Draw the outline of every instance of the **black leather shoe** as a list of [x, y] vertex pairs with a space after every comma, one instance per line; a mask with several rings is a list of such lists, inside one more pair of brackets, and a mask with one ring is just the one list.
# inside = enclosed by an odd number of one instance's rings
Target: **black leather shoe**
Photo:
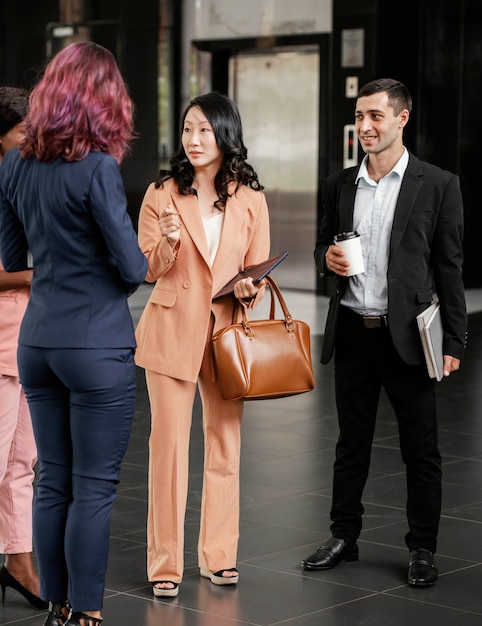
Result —
[[438, 570], [434, 565], [432, 553], [426, 549], [417, 549], [410, 552], [410, 557], [408, 571], [408, 584], [413, 587], [429, 587], [435, 585], [438, 580]]
[[341, 539], [333, 537], [326, 545], [322, 546], [313, 554], [301, 562], [305, 570], [321, 570], [333, 568], [339, 563], [343, 561], [348, 562], [357, 561], [359, 555], [357, 543], [348, 543]]

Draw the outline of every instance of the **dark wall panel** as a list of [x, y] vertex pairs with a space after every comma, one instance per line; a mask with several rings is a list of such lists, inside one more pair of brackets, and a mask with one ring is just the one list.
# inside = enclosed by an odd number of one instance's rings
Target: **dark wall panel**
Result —
[[22, 2], [13, 0], [3, 0], [0, 4], [0, 84], [29, 88], [37, 81], [38, 71], [42, 69], [45, 59], [46, 46], [45, 39], [45, 23], [57, 20], [57, 0], [47, 0], [40, 2], [33, 0], [22, 0]]
[[[136, 107], [136, 129], [139, 137], [134, 141], [132, 154], [123, 162], [122, 169], [131, 217], [135, 223], [142, 198], [147, 186], [156, 176], [158, 164], [158, 101], [157, 90], [158, 68], [158, 52], [157, 45], [159, 25], [158, 10], [159, 0], [142, 0], [142, 11], [138, 4], [127, 0], [105, 1], [97, 0], [83, 3], [84, 10], [81, 18], [84, 22], [104, 20], [118, 22], [119, 36], [121, 43], [120, 53], [116, 56]], [[57, 0], [21, 0], [2, 0], [0, 7], [0, 83], [30, 88], [36, 81], [46, 59], [46, 27], [49, 22], [60, 22]], [[111, 49], [112, 31], [111, 26], [92, 28], [93, 39]]]
[[[482, 117], [480, 113], [481, 105], [480, 93], [482, 85], [482, 3], [478, 0], [465, 1], [465, 12], [463, 36], [463, 57], [459, 59], [462, 73], [461, 87], [459, 93], [460, 103], [459, 126], [460, 130], [458, 155], [462, 190], [464, 196], [465, 212], [465, 282], [467, 287], [482, 287], [482, 278], [480, 268], [480, 234], [482, 230], [482, 220], [481, 167]], [[440, 113], [438, 134], [443, 137], [445, 129], [450, 122], [450, 111], [445, 110], [445, 117]]]

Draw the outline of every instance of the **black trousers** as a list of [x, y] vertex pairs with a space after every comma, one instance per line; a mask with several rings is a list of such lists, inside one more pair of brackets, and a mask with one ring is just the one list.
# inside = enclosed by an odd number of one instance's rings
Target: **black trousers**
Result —
[[404, 363], [394, 348], [388, 328], [365, 328], [362, 318], [342, 305], [340, 311], [335, 348], [335, 386], [340, 434], [336, 448], [336, 457], [334, 465], [332, 516], [332, 535], [353, 543], [361, 533], [363, 512], [362, 495], [368, 475], [378, 406], [381, 389], [385, 389], [398, 421], [401, 454], [406, 470], [407, 494], [406, 510], [409, 530], [406, 536], [408, 549], [426, 548], [435, 553], [441, 509], [441, 459], [438, 447], [438, 431], [434, 381], [429, 378], [424, 365], [412, 366]]

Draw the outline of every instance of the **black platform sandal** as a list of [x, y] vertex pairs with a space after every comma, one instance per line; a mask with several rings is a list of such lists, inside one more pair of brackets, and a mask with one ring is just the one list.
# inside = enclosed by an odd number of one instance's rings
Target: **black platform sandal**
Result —
[[[209, 578], [213, 584], [221, 586], [232, 585], [237, 585], [239, 578], [239, 571], [234, 567], [232, 568], [223, 569], [213, 573], [206, 569], [202, 568], [200, 569], [200, 573], [202, 577]], [[223, 576], [223, 572], [233, 572], [234, 576], [227, 577]]]
[[90, 616], [83, 612], [76, 612], [71, 613], [66, 623], [65, 621], [65, 626], [97, 626], [103, 622], [103, 618], [99, 618]]
[[[163, 581], [154, 581], [152, 584], [152, 588], [154, 596], [159, 597], [176, 597], [179, 592], [179, 584], [171, 581], [161, 580]], [[173, 587], [157, 587], [158, 584], [171, 584]]]
[[56, 603], [49, 602], [49, 612], [44, 622], [43, 626], [63, 626], [67, 623], [68, 617], [71, 611], [71, 607], [68, 602]]

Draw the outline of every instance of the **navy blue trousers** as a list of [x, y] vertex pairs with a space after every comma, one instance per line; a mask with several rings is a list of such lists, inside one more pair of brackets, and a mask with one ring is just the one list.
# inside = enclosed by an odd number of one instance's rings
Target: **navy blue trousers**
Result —
[[363, 513], [362, 496], [368, 475], [380, 393], [383, 387], [392, 406], [398, 423], [401, 457], [405, 465], [407, 490], [406, 509], [409, 530], [404, 539], [409, 549], [425, 548], [435, 553], [441, 509], [441, 458], [438, 446], [438, 428], [436, 410], [435, 383], [428, 376], [425, 365], [414, 366], [405, 364], [396, 351], [387, 328], [368, 329], [363, 326], [362, 317], [341, 306], [335, 348], [335, 384], [340, 434], [336, 449], [336, 458], [334, 466], [332, 513], [332, 535], [353, 543], [361, 533]]
[[38, 452], [39, 478], [34, 497], [33, 534], [39, 569], [42, 598], [55, 602], [69, 599], [75, 611], [94, 611], [102, 609], [108, 553], [110, 516], [123, 459], [129, 439], [135, 406], [136, 382], [133, 349], [49, 349], [18, 345], [18, 360], [20, 377], [29, 405]]

